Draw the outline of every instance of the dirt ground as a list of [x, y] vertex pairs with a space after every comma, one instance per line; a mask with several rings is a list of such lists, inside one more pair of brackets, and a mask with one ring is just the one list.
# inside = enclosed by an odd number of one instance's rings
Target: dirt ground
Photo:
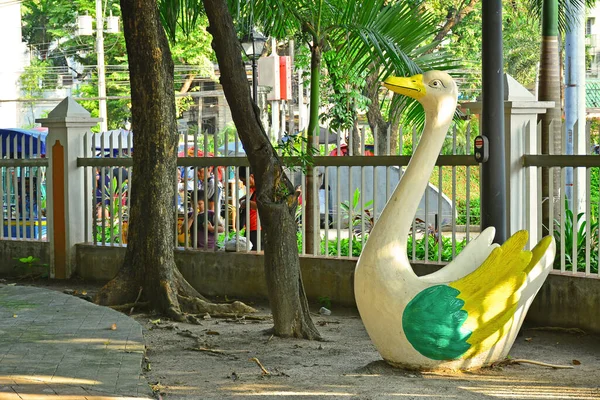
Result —
[[[295, 399], [439, 399], [443, 398], [470, 399], [496, 398], [509, 399], [600, 399], [600, 337], [574, 331], [543, 329], [525, 329], [514, 345], [510, 355], [512, 359], [526, 359], [569, 366], [573, 369], [555, 369], [529, 364], [516, 364], [486, 368], [478, 371], [458, 372], [419, 373], [394, 369], [383, 362], [369, 339], [356, 310], [332, 307], [332, 315], [324, 316], [317, 313], [319, 306], [315, 304], [313, 318], [325, 340], [320, 342], [274, 337], [265, 332], [273, 325], [266, 304], [252, 304], [266, 320], [205, 318], [200, 325], [171, 322], [149, 314], [139, 313], [132, 316], [143, 326], [147, 349], [147, 363], [144, 374], [158, 397], [166, 399], [239, 399], [245, 398], [276, 399], [284, 398]], [[59, 290], [66, 288], [85, 290], [92, 295], [98, 287], [85, 283], [37, 284]]]

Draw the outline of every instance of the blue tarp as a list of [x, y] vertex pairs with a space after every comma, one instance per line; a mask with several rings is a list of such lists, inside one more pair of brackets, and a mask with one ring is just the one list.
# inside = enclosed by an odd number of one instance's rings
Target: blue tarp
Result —
[[94, 146], [97, 151], [103, 150], [108, 151], [112, 150], [117, 151], [121, 149], [126, 151], [131, 143], [132, 145], [133, 132], [128, 130], [120, 129], [108, 131], [102, 133], [98, 133], [94, 135]]
[[[45, 155], [46, 151], [46, 147], [45, 143], [47, 135], [47, 132], [36, 130], [29, 130], [14, 128], [5, 128], [0, 130], [0, 147], [2, 157], [17, 158], [25, 157], [26, 158], [34, 155]], [[15, 138], [16, 140], [16, 147], [15, 144]], [[40, 150], [38, 154], [38, 149]]]
[[236, 152], [236, 144], [231, 142], [227, 144], [227, 150], [224, 144], [223, 146], [222, 146], [217, 149], [218, 151], [219, 152], [225, 156], [245, 156], [246, 154], [242, 143], [239, 140], [238, 144], [237, 155]]

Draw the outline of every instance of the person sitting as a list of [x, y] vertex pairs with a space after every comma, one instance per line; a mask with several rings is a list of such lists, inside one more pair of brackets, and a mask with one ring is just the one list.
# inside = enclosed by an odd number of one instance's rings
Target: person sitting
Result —
[[213, 173], [213, 167], [208, 167], [206, 168], [200, 167], [197, 169], [198, 185], [198, 189], [206, 192], [208, 204], [208, 209], [213, 211], [220, 215], [220, 209], [215, 209], [215, 205], [220, 208], [221, 200], [221, 192], [222, 194], [221, 184], [215, 177]]
[[205, 209], [204, 199], [205, 193], [201, 189], [198, 193], [197, 212], [196, 225], [195, 223], [192, 212], [188, 214], [188, 223], [187, 228], [192, 236], [196, 228], [197, 230], [197, 248], [206, 249], [214, 250], [216, 246], [216, 233], [224, 232], [224, 227], [220, 219], [213, 210]]
[[[258, 209], [256, 199], [257, 194], [256, 191], [254, 177], [252, 170], [242, 165], [238, 170], [239, 179], [241, 180], [246, 187], [246, 196], [240, 200], [240, 227], [246, 226], [246, 218], [245, 216], [248, 209], [249, 211], [250, 222], [249, 227], [246, 227], [249, 233], [249, 239], [252, 245], [252, 251], [257, 251], [258, 241]], [[246, 197], [249, 196], [248, 201], [247, 201]], [[262, 227], [260, 229], [262, 233]]]

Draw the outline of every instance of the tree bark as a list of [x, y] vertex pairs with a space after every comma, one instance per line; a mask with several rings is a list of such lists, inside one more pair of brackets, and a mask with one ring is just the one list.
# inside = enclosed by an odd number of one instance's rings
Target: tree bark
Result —
[[[101, 289], [95, 301], [103, 305], [116, 305], [134, 302], [141, 286], [143, 296], [154, 309], [173, 319], [185, 320], [187, 311], [202, 313], [216, 311], [223, 312], [223, 305], [213, 308], [183, 277], [175, 265], [174, 256], [175, 229], [176, 223], [173, 205], [177, 158], [177, 135], [174, 88], [174, 68], [169, 45], [160, 21], [156, 1], [140, 0], [121, 0], [121, 6], [129, 63], [132, 100], [132, 125], [135, 132], [133, 162], [133, 173], [131, 177], [131, 202], [127, 249], [124, 262], [117, 276]], [[255, 310], [238, 302], [224, 306], [231, 312], [246, 313]], [[190, 300], [184, 304], [195, 303], [193, 308], [182, 307], [181, 299]], [[196, 306], [198, 302], [204, 302], [204, 308]]]
[[[539, 101], [555, 101], [555, 107], [549, 108], [545, 114], [540, 114], [539, 119], [541, 123], [542, 154], [561, 154], [562, 149], [561, 130], [562, 126], [561, 119], [560, 75], [558, 49], [558, 43], [556, 37], [552, 38], [544, 37], [543, 42], [542, 59], [540, 65]], [[549, 168], [542, 168], [542, 208], [543, 234], [546, 235], [552, 232], [551, 226], [553, 221], [550, 220], [550, 209], [553, 209], [553, 219], [559, 218], [560, 206], [559, 202], [560, 184], [560, 174], [557, 167], [552, 174]], [[553, 187], [550, 191], [550, 180], [552, 180]]]
[[[311, 46], [311, 78], [310, 91], [309, 124], [307, 130], [307, 151], [311, 153], [318, 141], [320, 132], [319, 121], [320, 81], [322, 54], [322, 49], [317, 37], [313, 37], [313, 42]], [[307, 254], [316, 254], [319, 249], [320, 235], [319, 229], [321, 224], [315, 222], [317, 215], [318, 205], [315, 205], [315, 181], [315, 168], [311, 165], [306, 165], [306, 193], [303, 197], [305, 202], [306, 222], [304, 242]]]
[[[555, 101], [554, 107], [547, 110], [546, 114], [540, 114], [538, 119], [541, 123], [541, 146], [542, 154], [561, 154], [562, 147], [561, 92], [559, 50], [558, 35], [558, 0], [544, 0], [543, 4], [542, 27], [542, 46], [540, 63], [538, 97], [539, 101]], [[553, 219], [559, 218], [561, 206], [559, 201], [560, 185], [560, 172], [557, 167], [552, 175], [549, 168], [542, 168], [542, 211], [543, 231], [544, 235], [552, 234], [552, 222], [550, 216], [550, 209], [554, 211]], [[554, 188], [550, 190], [551, 180]]]
[[364, 154], [364, 145], [362, 142], [362, 140], [359, 127], [359, 123], [358, 118], [354, 118], [352, 129], [350, 133], [351, 137], [351, 146], [349, 146], [349, 150], [351, 155], [356, 156]]
[[373, 72], [367, 76], [365, 89], [366, 95], [370, 100], [367, 112], [367, 119], [372, 132], [377, 135], [378, 146], [377, 153], [379, 155], [387, 155], [387, 136], [389, 124], [383, 117], [381, 113], [379, 97], [380, 86], [379, 79], [379, 71], [373, 66]]
[[227, 100], [232, 112], [232, 116], [252, 168], [257, 188], [257, 205], [264, 232], [265, 273], [274, 323], [274, 333], [279, 336], [313, 339], [320, 339], [320, 335], [310, 318], [308, 304], [303, 287], [296, 241], [296, 225], [294, 217], [298, 199], [298, 194], [283, 171], [283, 165], [277, 156], [260, 122], [260, 111], [251, 99], [249, 87], [241, 55], [242, 50], [235, 33], [232, 19], [225, 0], [203, 0], [209, 23], [208, 31], [213, 37], [212, 44], [216, 54], [220, 69], [220, 80]]

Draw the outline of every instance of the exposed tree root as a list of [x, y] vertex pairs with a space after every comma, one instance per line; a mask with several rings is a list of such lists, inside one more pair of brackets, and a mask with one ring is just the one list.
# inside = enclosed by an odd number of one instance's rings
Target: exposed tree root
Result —
[[107, 306], [117, 306], [126, 304], [130, 307], [135, 303], [136, 295], [138, 292], [140, 285], [131, 278], [127, 274], [120, 271], [118, 275], [101, 288], [99, 292], [98, 292], [94, 301], [97, 304]]
[[260, 367], [262, 374], [263, 375], [271, 375], [271, 373], [267, 370], [266, 369], [258, 359], [259, 358], [254, 357], [252, 358], [250, 358], [249, 361], [253, 361], [254, 362]]
[[272, 320], [272, 315], [246, 315], [240, 316], [239, 314], [225, 313], [214, 313], [209, 315], [212, 317], [219, 318], [227, 318], [226, 322], [238, 322], [242, 320], [261, 321]]
[[188, 350], [200, 352], [205, 352], [213, 354], [222, 355], [231, 355], [237, 353], [250, 353], [250, 350], [224, 350], [212, 349], [204, 347], [198, 347], [194, 348], [189, 348]]
[[141, 285], [137, 297], [134, 303], [129, 312], [129, 316], [130, 315], [133, 313], [134, 309], [138, 303], [142, 294], [143, 288]]
[[126, 273], [120, 273], [100, 290], [96, 297], [96, 303], [110, 307], [116, 310], [131, 313], [134, 308], [152, 308], [174, 321], [201, 324], [203, 314], [208, 314], [212, 317], [231, 318], [237, 318], [257, 311], [253, 308], [239, 301], [223, 304], [213, 303], [198, 293], [185, 279], [175, 267], [173, 280], [161, 280], [157, 285], [143, 286], [135, 279]]
[[572, 369], [575, 367], [568, 365], [560, 365], [541, 362], [533, 360], [523, 359], [508, 359], [494, 363], [494, 366], [502, 366], [507, 365], [527, 363], [529, 364], [552, 368], [555, 369]]
[[119, 305], [111, 305], [107, 306], [117, 311], [125, 311], [130, 310], [130, 314], [134, 307], [137, 307], [138, 309], [143, 308], [147, 308], [149, 304], [149, 302], [138, 302], [136, 303], [130, 303]]
[[181, 308], [183, 310], [187, 313], [194, 314], [203, 314], [208, 313], [212, 316], [223, 315], [226, 317], [234, 317], [257, 312], [254, 308], [248, 306], [241, 302], [237, 301], [227, 304], [219, 304], [210, 302], [197, 297], [191, 297], [178, 295], [178, 301]]

